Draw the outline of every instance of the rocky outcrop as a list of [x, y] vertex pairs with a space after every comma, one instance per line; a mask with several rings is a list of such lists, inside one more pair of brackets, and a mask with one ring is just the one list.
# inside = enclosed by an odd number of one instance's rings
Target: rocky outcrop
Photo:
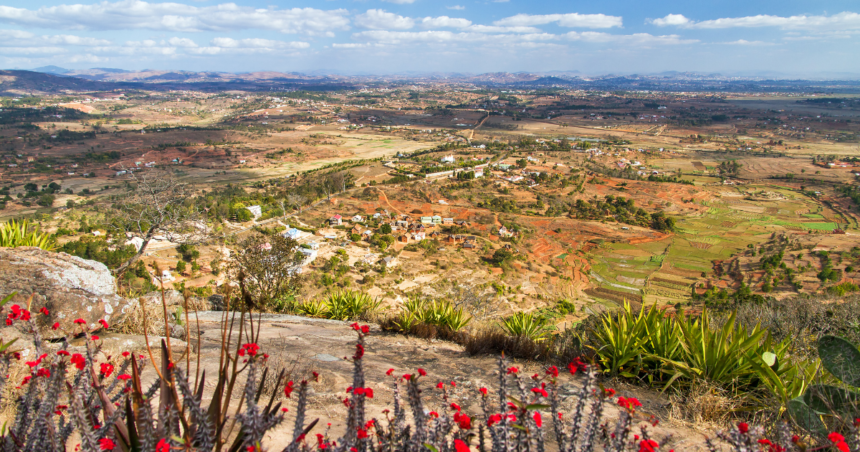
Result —
[[[50, 329], [53, 322], [59, 322], [62, 329], [71, 332], [78, 330], [72, 322], [80, 318], [85, 320], [91, 329], [98, 329], [100, 318], [111, 324], [116, 322], [130, 309], [129, 301], [117, 295], [114, 278], [104, 264], [61, 253], [50, 252], [34, 247], [0, 248], [0, 298], [16, 291], [16, 295], [5, 307], [17, 304], [26, 309], [28, 297], [33, 296], [29, 309], [45, 338], [61, 337], [64, 333]], [[46, 307], [50, 312], [50, 316], [46, 317], [38, 314], [41, 307]], [[10, 331], [3, 331], [3, 337], [16, 336]]]

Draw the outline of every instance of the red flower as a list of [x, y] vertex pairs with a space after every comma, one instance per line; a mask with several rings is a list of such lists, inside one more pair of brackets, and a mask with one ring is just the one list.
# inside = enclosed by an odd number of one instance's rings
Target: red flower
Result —
[[518, 372], [518, 368], [514, 367], [511, 367], [507, 369], [507, 373], [508, 375], [517, 373]]
[[60, 326], [59, 322], [55, 322], [52, 326], [52, 330], [57, 330]]
[[358, 323], [356, 322], [349, 325], [356, 331], [360, 331], [360, 327]]
[[361, 332], [365, 335], [369, 334], [369, 327], [368, 325], [364, 325], [362, 326], [361, 327]]
[[392, 368], [391, 368], [387, 370], [386, 374], [387, 376], [391, 376], [392, 372], [393, 374], [394, 369]]
[[314, 378], [314, 380], [318, 382], [319, 380], [319, 373], [315, 371], [313, 371], [312, 374]]
[[843, 442], [836, 443], [835, 446], [840, 452], [850, 452], [850, 448], [846, 442], [842, 441]]
[[531, 391], [537, 394], [539, 394], [543, 397], [548, 397], [548, 394], [546, 390], [544, 389], [545, 385], [542, 384], [542, 387], [538, 388], [532, 388]]
[[462, 413], [458, 412], [454, 414], [453, 418], [455, 422], [457, 422], [460, 429], [467, 430], [471, 429], [471, 418], [467, 415]]
[[491, 426], [502, 421], [502, 414], [494, 414], [489, 417], [487, 423], [488, 426]]
[[443, 389], [444, 387], [444, 383], [442, 382], [438, 382], [436, 388], [439, 389]]
[[50, 314], [49, 310], [45, 307], [41, 307], [39, 310], [40, 313], [46, 316], [50, 315]]
[[747, 423], [743, 423], [743, 422], [738, 424], [738, 429], [740, 432], [740, 433], [744, 434], [748, 433], [749, 429], [749, 427]]
[[461, 407], [455, 403], [451, 403], [450, 406], [451, 409], [459, 412], [460, 410], [461, 412]]
[[81, 354], [77, 353], [76, 353], [71, 357], [70, 362], [79, 370], [83, 370], [86, 364], [86, 360], [85, 359]]
[[558, 377], [559, 373], [558, 368], [555, 366], [551, 366], [546, 370], [546, 374], [548, 375], [552, 375], [554, 377]]
[[430, 417], [437, 418], [439, 417], [439, 415], [438, 413], [434, 411], [430, 411], [428, 414]]
[[488, 393], [488, 392], [487, 388], [481, 387], [483, 388], [479, 388], [479, 390], [485, 397]]
[[368, 437], [367, 431], [363, 429], [359, 428], [358, 430], [357, 428], [357, 438], [360, 439], [364, 439]]
[[130, 352], [126, 351], [124, 352], [122, 352], [122, 356], [126, 358], [128, 358], [130, 356]]
[[156, 448], [156, 452], [169, 452], [170, 450], [170, 446], [168, 442], [164, 439], [163, 438], [157, 443]]
[[620, 397], [618, 400], [618, 405], [625, 408], [629, 411], [634, 411], [636, 407], [640, 407], [643, 405], [635, 398], [628, 398]]
[[455, 439], [454, 443], [455, 447], [455, 452], [470, 452], [470, 448], [469, 447], [465, 442], [460, 439]]
[[613, 397], [616, 393], [616, 391], [614, 389], [610, 388], [604, 388], [603, 392], [604, 396], [605, 397], [609, 398]]
[[285, 395], [287, 398], [291, 398], [291, 394], [294, 390], [294, 383], [293, 381], [289, 381], [285, 387], [284, 391]]
[[793, 435], [791, 441], [794, 443], [798, 443], [800, 439], [801, 438], [797, 435]]
[[81, 318], [79, 318], [75, 320], [72, 322], [76, 324], [85, 325], [86, 323], [86, 321]]
[[575, 374], [578, 371], [585, 371], [587, 368], [587, 364], [583, 363], [581, 359], [577, 357], [572, 362], [568, 364], [568, 369], [571, 374]]
[[417, 369], [417, 371], [420, 376], [426, 376], [427, 374], [425, 370], [421, 368]]
[[647, 439], [640, 442], [639, 452], [655, 452], [659, 446], [657, 442], [651, 439]]
[[36, 374], [37, 377], [44, 377], [48, 378], [51, 375], [49, 370], [45, 368], [42, 368], [38, 370]]
[[109, 327], [108, 323], [103, 319], [99, 319], [98, 322], [103, 328], [108, 329]]
[[99, 440], [100, 448], [101, 450], [105, 451], [109, 451], [114, 449], [116, 445], [115, 444], [111, 439], [107, 438], [103, 438]]
[[114, 371], [114, 367], [112, 364], [108, 363], [101, 363], [100, 366], [100, 373], [101, 373], [103, 377], [107, 377]]
[[840, 442], [845, 440], [844, 436], [836, 432], [833, 432], [828, 435], [828, 439], [833, 442]]
[[22, 386], [27, 384], [31, 379], [33, 377], [29, 376], [25, 376], [23, 379], [21, 384]]
[[451, 380], [450, 384], [452, 387], [456, 387], [456, 382], [452, 381]]
[[374, 397], [374, 393], [372, 389], [370, 388], [365, 388], [365, 397], [369, 399], [371, 399]]
[[534, 420], [538, 428], [541, 428], [542, 426], [542, 418], [540, 412], [536, 411], [535, 410], [533, 417]]
[[356, 352], [354, 356], [353, 355], [353, 359], [357, 360], [362, 358], [365, 352], [364, 346], [363, 345], [359, 343], [360, 344], [356, 344]]
[[256, 356], [260, 348], [258, 344], [254, 343], [246, 343], [239, 349], [238, 354], [240, 356], [245, 356], [246, 353], [249, 356]]
[[90, 340], [97, 341], [101, 338], [100, 337], [96, 335], [92, 335]]
[[410, 374], [404, 374], [402, 378], [407, 381], [411, 379], [412, 377], [412, 375]]
[[126, 374], [121, 374], [117, 376], [117, 378], [123, 381], [126, 381], [132, 378], [130, 375]]

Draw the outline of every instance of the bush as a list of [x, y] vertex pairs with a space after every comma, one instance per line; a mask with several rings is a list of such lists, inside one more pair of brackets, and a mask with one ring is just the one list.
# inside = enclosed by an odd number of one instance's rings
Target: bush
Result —
[[512, 336], [523, 337], [535, 342], [543, 342], [552, 330], [547, 324], [546, 319], [530, 313], [519, 312], [502, 320], [501, 326], [505, 332]]
[[56, 244], [52, 236], [46, 233], [41, 233], [36, 230], [31, 230], [29, 223], [25, 220], [20, 222], [13, 220], [0, 224], [0, 247], [11, 247], [32, 246], [41, 248], [52, 252], [56, 248]]
[[341, 291], [330, 294], [325, 299], [309, 302], [304, 304], [299, 307], [300, 312], [310, 316], [344, 321], [351, 320], [368, 320], [379, 308], [381, 301], [376, 300], [363, 292], [355, 291]]

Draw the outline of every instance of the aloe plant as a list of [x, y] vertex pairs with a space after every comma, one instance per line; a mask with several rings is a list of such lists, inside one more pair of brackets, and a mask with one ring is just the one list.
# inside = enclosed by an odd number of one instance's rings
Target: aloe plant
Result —
[[501, 325], [504, 330], [509, 334], [513, 336], [524, 337], [536, 342], [541, 342], [545, 340], [551, 332], [550, 328], [546, 323], [545, 319], [529, 313], [519, 312], [511, 316], [503, 319]]
[[802, 395], [791, 400], [788, 405], [789, 412], [797, 423], [808, 430], [820, 434], [825, 434], [828, 430], [824, 420], [837, 424], [846, 424], [860, 417], [860, 393], [857, 389], [860, 385], [860, 350], [855, 346], [843, 338], [828, 335], [820, 338], [818, 342], [818, 352], [824, 367], [832, 376], [840, 381], [841, 385], [820, 384], [812, 385]]
[[56, 243], [51, 235], [46, 233], [41, 233], [38, 231], [30, 231], [30, 225], [28, 221], [19, 221], [11, 220], [0, 225], [0, 247], [16, 247], [29, 246], [38, 247], [52, 252], [57, 247]]

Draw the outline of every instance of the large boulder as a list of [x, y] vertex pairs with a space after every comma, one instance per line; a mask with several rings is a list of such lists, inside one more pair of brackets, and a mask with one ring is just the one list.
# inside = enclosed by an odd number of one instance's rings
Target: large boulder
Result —
[[[28, 297], [33, 296], [29, 309], [44, 338], [63, 337], [62, 331], [53, 331], [50, 326], [55, 322], [59, 322], [62, 329], [68, 332], [79, 330], [72, 322], [81, 317], [93, 331], [100, 328], [99, 320], [103, 319], [110, 324], [117, 322], [130, 310], [129, 301], [117, 295], [114, 277], [104, 264], [63, 253], [50, 252], [34, 247], [0, 248], [0, 298], [14, 292], [18, 293], [4, 308], [4, 313], [8, 313], [8, 308], [15, 303], [26, 309]], [[51, 312], [49, 317], [38, 314], [41, 307], [45, 307]], [[4, 331], [2, 336], [16, 336], [10, 331]]]

